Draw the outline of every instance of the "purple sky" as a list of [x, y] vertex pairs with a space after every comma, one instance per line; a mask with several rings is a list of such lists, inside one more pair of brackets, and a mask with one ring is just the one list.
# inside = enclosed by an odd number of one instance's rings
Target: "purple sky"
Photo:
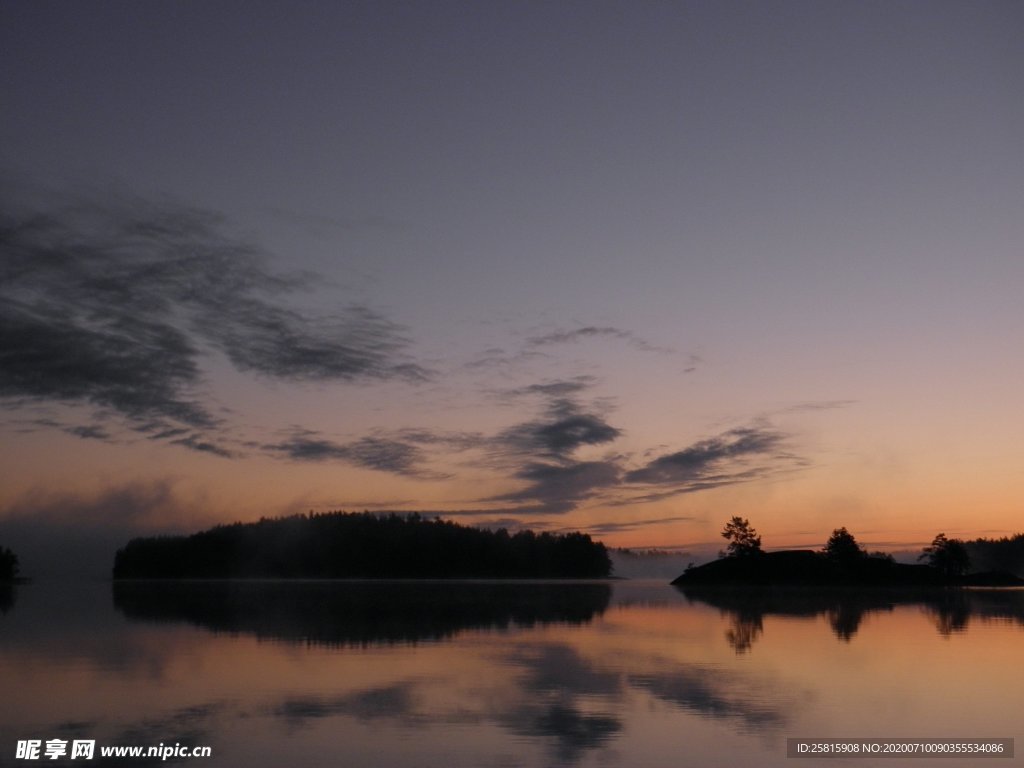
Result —
[[733, 513], [750, 517], [769, 546], [820, 545], [840, 524], [875, 547], [918, 546], [935, 535], [1000, 535], [1021, 529], [1024, 478], [1019, 465], [1024, 368], [1019, 339], [1024, 322], [1024, 6], [1017, 2], [159, 2], [1, 2], [0, 11], [0, 191], [4, 194], [0, 270], [0, 542], [21, 550], [27, 571], [41, 571], [44, 548], [106, 568], [114, 548], [132, 535], [315, 509], [414, 509], [453, 512], [464, 522], [586, 530], [615, 545], [719, 547], [721, 526]]

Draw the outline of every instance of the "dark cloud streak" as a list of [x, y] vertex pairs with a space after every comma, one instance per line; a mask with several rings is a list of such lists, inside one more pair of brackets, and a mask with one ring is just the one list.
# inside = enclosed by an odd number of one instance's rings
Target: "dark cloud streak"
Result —
[[460, 452], [483, 446], [487, 439], [475, 432], [449, 432], [418, 428], [401, 429], [388, 432], [381, 431], [355, 440], [340, 442], [327, 438], [316, 432], [296, 427], [287, 438], [279, 442], [262, 445], [262, 449], [274, 455], [282, 455], [291, 460], [311, 462], [338, 461], [363, 468], [393, 473], [402, 476], [424, 479], [443, 479], [450, 476], [422, 469], [428, 457], [421, 446], [452, 452]]
[[570, 331], [559, 331], [540, 336], [531, 337], [526, 341], [531, 347], [536, 347], [568, 343], [573, 343], [592, 338], [609, 338], [622, 341], [639, 350], [648, 352], [671, 353], [670, 349], [653, 345], [649, 343], [631, 331], [609, 326], [585, 326], [585, 327]]
[[753, 457], [776, 456], [781, 454], [785, 437], [782, 433], [768, 428], [754, 427], [744, 427], [730, 430], [718, 436], [700, 441], [682, 450], [656, 458], [644, 466], [626, 473], [627, 482], [660, 485], [699, 485], [728, 478], [734, 474], [741, 478], [743, 473], [722, 473], [717, 469], [730, 462], [735, 463]]
[[[374, 310], [358, 305], [345, 306], [329, 316], [313, 316], [286, 303], [298, 291], [313, 288], [311, 276], [274, 274], [266, 269], [260, 248], [226, 235], [224, 222], [213, 214], [169, 203], [73, 204], [51, 213], [18, 210], [12, 199], [5, 199], [0, 220], [0, 397], [16, 407], [26, 401], [98, 406], [106, 416], [117, 414], [135, 430], [163, 437], [182, 429], [211, 433], [226, 428], [205, 400], [201, 359], [208, 349], [218, 349], [238, 370], [287, 381], [424, 380], [429, 373], [403, 355], [409, 343], [402, 328]], [[186, 448], [226, 455], [209, 440], [198, 434], [175, 441]]]

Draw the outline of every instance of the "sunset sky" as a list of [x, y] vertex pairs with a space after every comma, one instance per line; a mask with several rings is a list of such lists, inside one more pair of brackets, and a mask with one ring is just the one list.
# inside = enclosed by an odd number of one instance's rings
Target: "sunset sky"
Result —
[[722, 524], [735, 513], [751, 519], [768, 547], [819, 546], [841, 524], [871, 549], [917, 548], [935, 536], [998, 536], [1024, 530], [1024, 43], [1022, 2], [708, 2], [68, 2], [1, 0], [0, 22], [0, 543], [20, 552], [25, 573], [110, 567], [114, 549], [133, 536], [313, 510], [425, 510], [470, 524], [588, 532], [613, 546], [720, 548]]

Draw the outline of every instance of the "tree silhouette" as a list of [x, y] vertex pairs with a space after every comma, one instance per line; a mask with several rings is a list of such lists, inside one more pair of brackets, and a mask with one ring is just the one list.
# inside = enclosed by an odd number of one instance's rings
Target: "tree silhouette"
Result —
[[941, 571], [946, 577], [953, 578], [963, 576], [968, 570], [970, 566], [970, 559], [964, 542], [958, 539], [948, 539], [944, 533], [940, 533], [935, 536], [930, 546], [924, 548], [918, 560], [927, 560], [929, 565]]
[[844, 564], [856, 562], [867, 556], [866, 552], [856, 541], [854, 537], [844, 526], [833, 531], [824, 548], [824, 554], [830, 559], [838, 563]]
[[761, 546], [761, 538], [747, 520], [734, 515], [725, 526], [721, 534], [729, 543], [726, 549], [719, 554], [723, 557], [746, 557], [755, 556], [763, 553]]
[[13, 580], [17, 577], [19, 570], [18, 558], [11, 550], [4, 547], [0, 547], [0, 581], [9, 580]]

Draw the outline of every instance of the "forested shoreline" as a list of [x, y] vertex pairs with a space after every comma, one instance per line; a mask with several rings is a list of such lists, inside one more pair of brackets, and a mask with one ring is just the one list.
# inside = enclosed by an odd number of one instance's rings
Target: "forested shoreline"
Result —
[[145, 578], [602, 578], [611, 576], [612, 562], [604, 545], [579, 532], [560, 534], [485, 530], [417, 515], [328, 512], [222, 525], [187, 536], [165, 536], [134, 539], [116, 553], [113, 571], [114, 579]]

